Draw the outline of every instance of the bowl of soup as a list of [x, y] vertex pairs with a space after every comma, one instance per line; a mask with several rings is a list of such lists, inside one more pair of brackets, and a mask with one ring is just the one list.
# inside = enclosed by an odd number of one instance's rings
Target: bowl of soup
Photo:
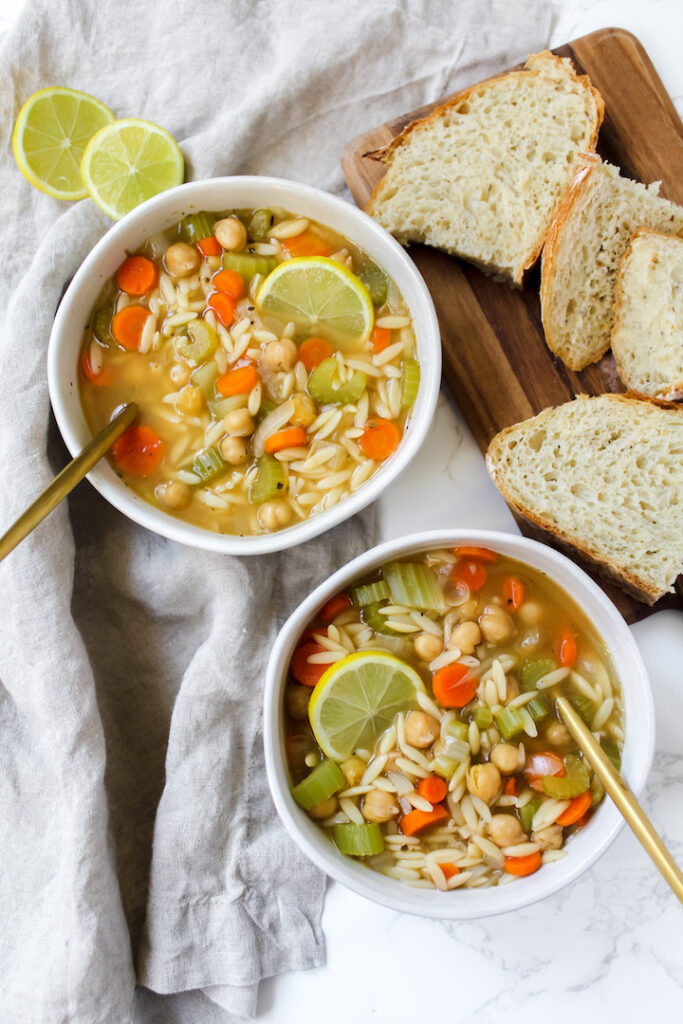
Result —
[[88, 256], [70, 284], [57, 312], [48, 350], [48, 383], [56, 418], [69, 450], [74, 454], [129, 400], [139, 404], [139, 418], [88, 477], [109, 501], [136, 522], [173, 539], [196, 546], [237, 554], [264, 553], [305, 541], [349, 517], [370, 502], [406, 467], [426, 437], [437, 399], [441, 364], [439, 333], [433, 306], [422, 278], [401, 247], [383, 229], [356, 208], [317, 189], [275, 178], [239, 177], [189, 183], [152, 198], [113, 227]]
[[607, 849], [624, 823], [557, 712], [557, 697], [566, 695], [636, 793], [643, 787], [653, 756], [654, 724], [652, 700], [645, 669], [628, 627], [608, 598], [579, 567], [549, 547], [521, 537], [497, 533], [453, 530], [419, 535], [383, 544], [353, 561], [315, 590], [284, 625], [271, 655], [266, 684], [264, 736], [269, 783], [279, 815], [301, 849], [329, 875], [364, 896], [398, 910], [430, 917], [470, 919], [517, 909], [545, 897], [576, 879]]

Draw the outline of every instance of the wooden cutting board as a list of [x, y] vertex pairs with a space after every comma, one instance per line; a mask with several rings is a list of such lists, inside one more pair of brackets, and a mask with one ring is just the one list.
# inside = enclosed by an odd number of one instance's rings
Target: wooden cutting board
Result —
[[[417, 245], [408, 250], [425, 278], [435, 304], [442, 336], [445, 378], [482, 452], [498, 430], [572, 398], [577, 393], [597, 394], [623, 391], [611, 353], [579, 373], [573, 372], [551, 354], [545, 343], [540, 314], [538, 267], [532, 272], [523, 292], [498, 283], [469, 265], [435, 249]], [[606, 114], [599, 136], [598, 152], [627, 175], [645, 182], [662, 181], [662, 195], [683, 205], [683, 127], [672, 103], [640, 42], [625, 30], [607, 27], [554, 50], [557, 55], [571, 58], [578, 72], [588, 74], [605, 101]], [[433, 110], [435, 103], [397, 118], [352, 140], [343, 151], [342, 168], [356, 203], [364, 207], [385, 168], [371, 153], [387, 145], [411, 122]], [[630, 623], [664, 607], [683, 607], [683, 588], [649, 608], [615, 587], [594, 576]], [[548, 542], [548, 536], [519, 519], [523, 533]]]

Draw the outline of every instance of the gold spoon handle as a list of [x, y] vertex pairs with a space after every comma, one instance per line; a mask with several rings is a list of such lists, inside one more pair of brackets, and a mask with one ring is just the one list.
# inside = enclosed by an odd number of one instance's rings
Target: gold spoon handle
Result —
[[559, 696], [557, 700], [558, 709], [570, 732], [578, 744], [608, 793], [643, 847], [680, 901], [683, 902], [683, 874], [659, 835], [654, 828], [635, 797], [579, 715], [565, 697]]
[[38, 497], [13, 524], [0, 539], [0, 561], [20, 543], [66, 496], [95, 465], [127, 427], [131, 425], [137, 416], [138, 408], [134, 402], [124, 406], [108, 425], [89, 441], [77, 457], [70, 462], [41, 493]]

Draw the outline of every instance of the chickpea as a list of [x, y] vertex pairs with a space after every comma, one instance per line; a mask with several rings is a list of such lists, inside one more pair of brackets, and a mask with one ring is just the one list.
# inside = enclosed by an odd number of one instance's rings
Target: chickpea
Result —
[[307, 720], [308, 716], [308, 709], [310, 697], [312, 692], [310, 688], [297, 684], [288, 686], [285, 693], [285, 704], [290, 717], [296, 720]]
[[498, 743], [492, 749], [490, 753], [490, 761], [497, 767], [501, 774], [507, 775], [512, 774], [520, 770], [524, 760], [517, 746], [509, 743]]
[[563, 830], [561, 825], [556, 824], [552, 824], [536, 832], [533, 832], [531, 837], [532, 841], [539, 843], [543, 850], [560, 849], [563, 842]]
[[239, 219], [235, 217], [230, 217], [218, 220], [214, 226], [214, 234], [223, 249], [230, 251], [238, 251], [244, 249], [247, 241], [247, 233], [246, 229]]
[[478, 797], [488, 803], [496, 794], [499, 790], [501, 785], [501, 776], [497, 767], [491, 763], [485, 763], [472, 766], [467, 773], [467, 789], [473, 795]]
[[296, 344], [290, 338], [281, 338], [283, 339], [271, 341], [267, 343], [263, 352], [262, 360], [267, 369], [275, 371], [289, 372], [297, 361], [298, 351]]
[[333, 795], [326, 800], [312, 808], [308, 812], [311, 817], [315, 819], [324, 819], [334, 814], [337, 809], [338, 805], [337, 797]]
[[414, 639], [413, 644], [416, 655], [423, 661], [430, 662], [440, 654], [443, 648], [443, 644], [441, 638], [429, 633], [420, 633]]
[[440, 736], [440, 723], [432, 716], [422, 711], [410, 711], [405, 720], [405, 729], [406, 739], [409, 744], [419, 749], [428, 747]]
[[245, 462], [248, 456], [248, 445], [242, 438], [229, 436], [222, 439], [219, 446], [221, 454], [227, 463], [234, 466], [239, 465]]
[[470, 621], [465, 621], [456, 626], [451, 632], [450, 641], [451, 646], [459, 648], [462, 654], [468, 655], [472, 655], [475, 649], [481, 641], [481, 631], [476, 622]]
[[493, 815], [488, 825], [488, 829], [491, 840], [500, 847], [510, 846], [525, 841], [526, 837], [519, 820], [512, 814], [501, 813]]
[[251, 435], [255, 427], [254, 419], [246, 407], [232, 410], [225, 415], [223, 422], [226, 431], [233, 437], [242, 437]]
[[380, 789], [372, 789], [364, 798], [362, 806], [362, 813], [366, 820], [373, 822], [385, 822], [395, 817], [399, 811], [399, 806], [395, 798], [392, 794]]
[[176, 510], [181, 510], [187, 508], [191, 502], [192, 493], [188, 485], [181, 481], [169, 481], [168, 483], [157, 486], [155, 490], [155, 495], [158, 501], [170, 508]]
[[537, 601], [531, 600], [526, 600], [520, 607], [517, 612], [518, 619], [526, 625], [535, 625], [541, 618], [543, 614], [543, 610], [541, 606]]
[[201, 259], [195, 247], [183, 242], [177, 242], [168, 247], [164, 256], [164, 265], [169, 274], [176, 278], [185, 278], [197, 271], [201, 263]]
[[348, 786], [354, 786], [358, 785], [365, 772], [367, 765], [360, 757], [353, 756], [341, 763], [341, 769], [346, 779]]
[[572, 739], [568, 729], [562, 722], [556, 720], [549, 723], [545, 731], [545, 737], [550, 745], [563, 749], [569, 747]]
[[294, 405], [294, 412], [290, 418], [292, 425], [306, 428], [313, 423], [317, 415], [315, 405], [312, 399], [307, 395], [303, 393], [295, 393], [292, 397]]
[[459, 621], [463, 622], [475, 619], [479, 605], [478, 599], [471, 597], [469, 599], [454, 609], [457, 614]]
[[178, 408], [184, 413], [191, 416], [195, 416], [199, 414], [204, 404], [204, 397], [200, 388], [190, 385], [186, 385], [182, 390], [178, 398], [177, 403]]
[[170, 371], [170, 376], [173, 383], [181, 387], [189, 382], [192, 372], [190, 367], [182, 363], [174, 363]]
[[504, 643], [512, 637], [515, 631], [513, 620], [505, 610], [495, 604], [486, 607], [479, 619], [479, 624], [483, 638], [489, 644], [496, 645]]
[[282, 498], [276, 498], [265, 502], [260, 508], [258, 515], [259, 523], [267, 530], [276, 530], [287, 525], [291, 519], [292, 511], [288, 502]]

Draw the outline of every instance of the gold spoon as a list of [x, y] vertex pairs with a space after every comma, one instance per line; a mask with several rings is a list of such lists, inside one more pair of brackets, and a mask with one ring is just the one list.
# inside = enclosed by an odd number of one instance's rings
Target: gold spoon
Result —
[[20, 517], [14, 523], [0, 539], [0, 561], [20, 543], [67, 495], [93, 467], [123, 432], [137, 418], [138, 408], [135, 403], [129, 403], [111, 420], [109, 424], [89, 441], [80, 453], [64, 468]]
[[654, 828], [635, 797], [579, 715], [565, 697], [559, 696], [557, 700], [558, 709], [571, 734], [636, 837], [680, 901], [683, 902], [683, 874], [659, 835]]

